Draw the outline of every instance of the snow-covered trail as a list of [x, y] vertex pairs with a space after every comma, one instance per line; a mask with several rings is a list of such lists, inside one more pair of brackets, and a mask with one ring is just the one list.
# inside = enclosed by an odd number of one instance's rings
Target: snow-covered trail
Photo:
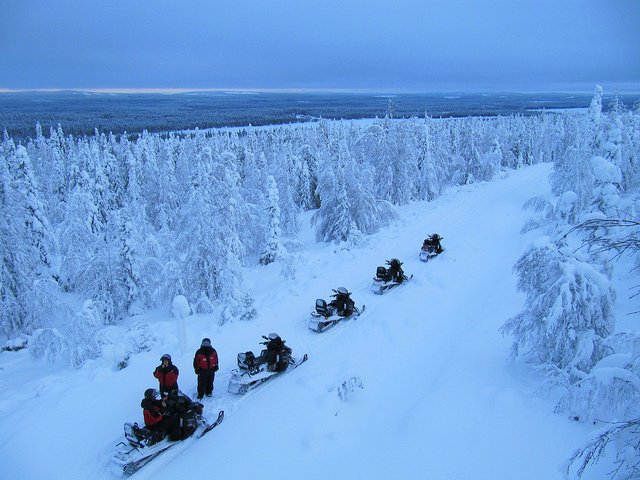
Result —
[[[417, 203], [403, 209], [400, 223], [374, 236], [366, 248], [347, 251], [324, 245], [311, 246], [292, 286], [276, 277], [261, 291], [255, 289], [262, 316], [247, 329], [262, 334], [276, 329], [298, 353], [310, 352], [309, 363], [261, 389], [234, 409], [234, 399], [224, 394], [209, 402], [212, 409], [219, 406], [233, 409], [221, 429], [172, 461], [140, 472], [138, 478], [170, 479], [184, 472], [209, 474], [218, 479], [240, 475], [250, 478], [279, 470], [290, 478], [407, 478], [411, 476], [434, 479], [562, 479], [560, 466], [585, 433], [583, 429], [551, 413], [552, 406], [529, 401], [530, 385], [505, 362], [511, 343], [497, 332], [500, 325], [522, 307], [523, 298], [516, 293], [512, 267], [528, 241], [519, 232], [526, 217], [520, 206], [533, 195], [548, 194], [549, 166], [544, 165], [522, 170], [495, 182], [465, 187], [431, 203]], [[358, 305], [368, 305], [364, 315], [320, 335], [306, 329], [306, 320], [316, 297], [325, 296], [336, 286], [349, 287]], [[375, 267], [394, 255], [404, 261], [404, 270], [415, 275], [409, 284], [380, 297], [368, 291]], [[436, 231], [444, 236], [445, 254], [425, 265], [416, 257], [422, 238]], [[356, 377], [355, 386], [345, 402], [338, 397], [338, 386]], [[217, 342], [224, 343], [222, 330]]]
[[[0, 434], [0, 471], [16, 474], [6, 478], [110, 478], [109, 461], [113, 444], [120, 440], [123, 421], [141, 419], [139, 402], [144, 389], [156, 385], [151, 375], [161, 353], [170, 352], [181, 371], [180, 388], [195, 396], [195, 379], [190, 366], [201, 337], [211, 337], [222, 361], [213, 398], [204, 402], [211, 419], [221, 407], [227, 414], [222, 425], [180, 454], [161, 457], [135, 474], [134, 479], [227, 478], [284, 475], [288, 478], [407, 478], [411, 476], [433, 479], [561, 479], [561, 464], [588, 434], [588, 429], [553, 414], [551, 404], [528, 397], [536, 381], [506, 363], [511, 341], [500, 336], [498, 327], [521, 308], [524, 298], [516, 292], [512, 267], [528, 241], [519, 232], [527, 216], [520, 206], [533, 195], [548, 195], [549, 165], [540, 165], [509, 173], [507, 177], [454, 190], [431, 203], [419, 202], [400, 208], [401, 221], [369, 238], [367, 245], [352, 250], [315, 242], [311, 229], [303, 229], [295, 280], [284, 280], [278, 264], [250, 269], [246, 277], [260, 315], [253, 321], [216, 326], [214, 320], [200, 315], [187, 319], [185, 345], [177, 338], [175, 322], [156, 317], [153, 324], [160, 342], [155, 350], [134, 356], [126, 369], [118, 371], [100, 359], [74, 372], [52, 366], [50, 375], [33, 373], [50, 367], [27, 364], [19, 351], [0, 371], [0, 385], [8, 390], [0, 405], [7, 427]], [[277, 331], [298, 354], [309, 353], [308, 363], [240, 398], [225, 391], [238, 351], [259, 350], [260, 335]], [[366, 313], [319, 335], [307, 328], [307, 320], [317, 297], [327, 297], [337, 286], [347, 286], [358, 306], [366, 303]], [[405, 272], [415, 274], [411, 282], [380, 297], [368, 291], [377, 266], [393, 256], [403, 261]], [[445, 253], [429, 263], [419, 262], [418, 251], [424, 236], [436, 232], [444, 236]], [[54, 432], [43, 450], [33, 432]], [[26, 372], [34, 379], [17, 386], [9, 380]], [[342, 400], [338, 394], [342, 383], [348, 386]]]

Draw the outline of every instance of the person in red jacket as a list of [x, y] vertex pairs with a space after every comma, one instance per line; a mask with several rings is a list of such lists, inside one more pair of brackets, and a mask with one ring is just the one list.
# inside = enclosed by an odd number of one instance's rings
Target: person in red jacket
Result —
[[216, 350], [211, 346], [211, 342], [209, 338], [204, 338], [201, 343], [201, 346], [195, 353], [193, 364], [195, 372], [198, 378], [198, 387], [197, 385], [198, 394], [197, 398], [202, 399], [205, 394], [209, 397], [212, 396], [215, 373], [218, 369], [218, 358]]
[[161, 363], [155, 370], [153, 374], [159, 381], [160, 392], [163, 397], [170, 394], [173, 390], [178, 391], [178, 386], [177, 382], [179, 374], [178, 368], [172, 364], [171, 357], [168, 353], [161, 356]]
[[171, 440], [180, 440], [180, 429], [178, 421], [179, 416], [169, 416], [165, 415], [166, 407], [166, 401], [159, 399], [159, 394], [157, 390], [150, 388], [144, 392], [144, 398], [141, 403], [144, 418], [145, 426], [151, 430], [162, 432], [169, 435]]

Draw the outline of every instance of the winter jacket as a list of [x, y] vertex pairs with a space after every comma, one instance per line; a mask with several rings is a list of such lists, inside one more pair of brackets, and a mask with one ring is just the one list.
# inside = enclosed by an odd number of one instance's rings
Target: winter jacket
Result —
[[399, 266], [396, 267], [392, 266], [388, 269], [388, 280], [397, 280], [401, 279], [404, 274], [403, 269]]
[[193, 362], [194, 370], [198, 373], [201, 371], [211, 370], [216, 371], [218, 370], [218, 358], [216, 350], [212, 347], [200, 347], [195, 353], [194, 361]]
[[141, 403], [141, 407], [143, 408], [144, 421], [146, 426], [150, 427], [160, 422], [164, 417], [163, 413], [164, 409], [161, 400], [153, 400], [144, 398]]
[[430, 237], [426, 239], [425, 239], [423, 243], [422, 250], [425, 251], [433, 250], [437, 253], [441, 253], [442, 249], [439, 238], [437, 239]]
[[271, 352], [275, 353], [279, 353], [283, 350], [284, 346], [284, 342], [279, 338], [274, 338], [276, 339], [271, 339], [267, 344], [266, 346], [268, 351]]
[[337, 309], [338, 314], [341, 314], [347, 310], [349, 311], [349, 315], [352, 312], [355, 304], [353, 300], [347, 295], [339, 295], [329, 304]]
[[177, 382], [179, 374], [179, 369], [171, 363], [165, 368], [161, 363], [155, 370], [153, 375], [157, 378], [160, 384], [161, 390], [170, 390], [177, 387]]

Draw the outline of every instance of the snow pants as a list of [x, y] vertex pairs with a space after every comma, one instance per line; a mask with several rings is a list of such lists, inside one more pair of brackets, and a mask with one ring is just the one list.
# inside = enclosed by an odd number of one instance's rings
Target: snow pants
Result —
[[215, 372], [211, 369], [212, 370], [201, 370], [198, 375], [197, 388], [198, 394], [198, 398], [202, 398], [205, 394], [207, 395], [211, 395], [213, 391], [213, 385], [215, 376]]

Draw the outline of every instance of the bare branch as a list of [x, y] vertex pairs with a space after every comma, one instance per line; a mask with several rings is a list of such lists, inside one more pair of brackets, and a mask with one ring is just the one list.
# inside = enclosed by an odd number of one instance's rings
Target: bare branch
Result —
[[576, 471], [576, 478], [580, 479], [588, 467], [597, 464], [609, 443], [612, 441], [620, 442], [623, 448], [618, 449], [618, 452], [624, 452], [628, 447], [636, 452], [635, 457], [624, 456], [624, 454], [618, 453], [615, 463], [615, 468], [608, 474], [611, 479], [615, 479], [619, 474], [623, 474], [622, 478], [637, 478], [640, 473], [640, 418], [625, 422], [617, 423], [612, 427], [599, 435], [591, 441], [583, 448], [575, 452], [569, 461], [567, 468], [567, 476], [569, 476], [572, 468], [578, 461], [579, 465]]
[[[571, 229], [565, 236], [565, 237], [574, 232], [586, 232], [592, 234], [586, 239], [585, 239], [581, 248], [585, 246], [595, 247], [594, 252], [599, 253], [613, 250], [617, 251], [613, 258], [618, 258], [627, 253], [633, 253], [640, 250], [640, 221], [629, 219], [593, 219], [584, 222]], [[610, 231], [616, 229], [631, 229], [631, 231], [622, 236], [614, 238], [609, 235], [603, 235], [598, 231], [603, 230]]]

